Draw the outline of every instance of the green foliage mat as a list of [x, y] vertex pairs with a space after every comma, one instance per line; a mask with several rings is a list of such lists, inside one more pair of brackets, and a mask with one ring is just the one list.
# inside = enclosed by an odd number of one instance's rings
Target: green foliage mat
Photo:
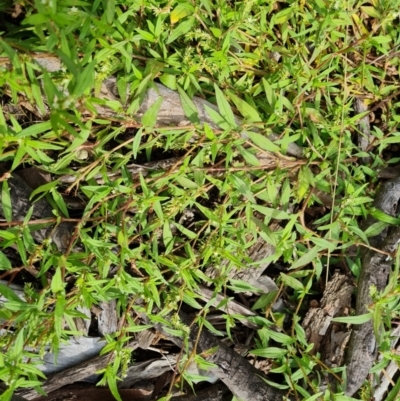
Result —
[[[318, 388], [320, 376], [307, 367], [319, 362], [305, 342], [299, 322], [306, 312], [309, 299], [321, 293], [321, 284], [336, 268], [357, 278], [360, 273], [360, 247], [369, 247], [369, 239], [399, 220], [371, 208], [380, 177], [396, 174], [399, 160], [399, 7], [399, 0], [343, 1], [246, 1], [58, 0], [0, 1], [0, 160], [2, 167], [0, 267], [0, 278], [26, 284], [24, 301], [3, 284], [0, 293], [6, 300], [0, 312], [4, 330], [0, 339], [0, 379], [10, 388], [2, 397], [7, 401], [15, 389], [40, 386], [43, 375], [34, 365], [49, 346], [56, 354], [62, 342], [78, 332], [73, 318], [82, 317], [77, 307], [91, 307], [102, 301], [116, 300], [121, 324], [117, 333], [105, 336], [108, 343], [102, 352], [116, 353], [103, 378], [115, 392], [118, 375], [123, 375], [131, 356], [124, 346], [133, 333], [147, 328], [138, 317], [145, 315], [174, 334], [185, 336], [189, 328], [178, 319], [177, 310], [190, 306], [210, 331], [242, 341], [240, 316], [222, 315], [223, 327], [215, 328], [205, 319], [213, 302], [204, 303], [198, 285], [205, 284], [227, 299], [242, 292], [259, 317], [255, 320], [259, 327], [250, 352], [270, 360], [280, 388], [297, 393], [298, 399], [350, 399]], [[390, 330], [399, 318], [397, 260], [389, 288], [382, 294], [374, 294], [373, 316], [381, 316], [378, 326], [382, 360], [373, 370], [377, 376], [391, 360], [399, 361], [399, 356], [390, 347]], [[266, 261], [280, 291], [272, 297], [246, 295], [255, 288], [243, 280], [232, 279], [232, 272], [255, 266], [247, 250], [260, 239], [275, 249]], [[29, 201], [43, 199], [51, 205], [51, 215], [32, 217], [33, 208], [15, 217], [10, 177], [30, 167], [39, 167], [51, 180], [36, 187]], [[136, 119], [142, 102], [155, 81], [179, 93], [189, 125], [161, 126], [156, 122], [161, 100]], [[61, 223], [73, 224], [73, 233], [65, 249], [58, 248], [50, 234]], [[192, 103], [195, 95], [218, 106], [206, 110], [212, 123], [201, 122]], [[168, 168], [146, 168], [133, 174], [129, 167], [172, 158], [178, 161]], [[34, 57], [61, 59], [62, 68], [53, 71], [41, 67]], [[102, 82], [111, 76], [115, 77], [114, 98], [102, 97]], [[303, 149], [303, 159], [288, 155], [288, 145], [294, 143]], [[378, 221], [365, 231], [359, 223], [370, 214]], [[285, 311], [274, 311], [270, 306], [281, 296], [285, 302]], [[33, 229], [49, 229], [46, 239], [38, 242]], [[370, 400], [367, 386], [356, 396]], [[182, 371], [182, 376], [189, 384], [196, 378]], [[354, 102], [361, 101], [366, 111], [358, 112]], [[358, 147], [361, 136], [366, 136], [366, 147]], [[62, 182], [64, 176], [75, 176], [74, 182]], [[262, 157], [274, 162], [266, 169]], [[108, 114], [99, 114], [99, 108], [110, 110]], [[392, 390], [386, 400], [396, 399]], [[205, 274], [211, 267], [216, 274]], [[344, 375], [342, 367], [335, 374]]]

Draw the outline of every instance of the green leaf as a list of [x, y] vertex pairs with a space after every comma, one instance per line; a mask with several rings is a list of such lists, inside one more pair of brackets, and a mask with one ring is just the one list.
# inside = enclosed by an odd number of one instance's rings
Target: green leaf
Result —
[[293, 277], [292, 276], [281, 273], [280, 276], [281, 279], [284, 284], [298, 291], [302, 291], [304, 290], [304, 286], [303, 285], [300, 281]]
[[169, 38], [166, 42], [166, 44], [169, 44], [175, 41], [176, 39], [190, 31], [192, 28], [196, 19], [194, 18], [196, 17], [191, 17], [186, 20], [180, 23], [177, 27], [173, 29], [172, 33]]
[[35, 123], [24, 129], [19, 133], [18, 132], [17, 138], [32, 137], [34, 137], [45, 132], [49, 131], [51, 128], [51, 124], [50, 120], [45, 122]]
[[171, 246], [171, 242], [173, 242], [173, 233], [172, 233], [169, 221], [165, 221], [163, 227], [163, 241], [166, 248], [168, 248]]
[[284, 9], [276, 13], [272, 18], [273, 25], [274, 24], [282, 24], [288, 21], [293, 15], [295, 11], [295, 7], [293, 6], [285, 8]]
[[370, 213], [373, 217], [382, 222], [394, 225], [400, 225], [400, 218], [396, 218], [389, 215], [380, 210], [375, 208], [371, 208]]
[[[56, 269], [55, 273], [52, 278], [51, 285], [51, 289], [54, 294], [64, 290], [64, 284], [62, 278], [61, 266], [60, 268], [59, 265]], [[60, 258], [63, 260], [66, 258], [63, 256]], [[61, 261], [58, 263], [62, 263]]]
[[180, 96], [181, 104], [187, 118], [194, 124], [200, 123], [199, 122], [198, 112], [197, 108], [193, 102], [182, 88], [178, 85], [177, 88]]
[[50, 21], [50, 17], [46, 15], [42, 14], [33, 14], [26, 18], [20, 23], [23, 25], [37, 25], [41, 24], [46, 23], [49, 21]]
[[186, 291], [185, 290], [183, 297], [183, 301], [187, 304], [196, 309], [200, 309], [204, 308], [195, 300], [195, 298], [194, 294], [189, 293]]
[[199, 209], [206, 217], [207, 218], [212, 221], [219, 223], [220, 220], [217, 217], [212, 211], [200, 204], [196, 202], [195, 204]]
[[286, 212], [271, 208], [259, 205], [251, 205], [251, 208], [268, 217], [271, 218], [278, 220], [290, 219], [291, 215]]
[[187, 16], [193, 14], [194, 10], [193, 6], [189, 3], [179, 3], [170, 14], [170, 20], [172, 25]]
[[175, 222], [173, 223], [175, 227], [190, 239], [195, 239], [197, 238], [197, 234], [191, 231], [180, 224]]
[[232, 128], [236, 127], [237, 124], [236, 124], [234, 115], [229, 103], [226, 99], [219, 87], [215, 84], [214, 85], [214, 89], [216, 94], [216, 98], [219, 112], [221, 115]]
[[132, 151], [134, 159], [138, 158], [137, 157], [137, 156], [141, 142], [142, 137], [142, 133], [143, 131], [141, 127], [136, 133], [134, 139], [132, 143]]
[[15, 363], [22, 355], [24, 347], [25, 339], [24, 332], [26, 331], [22, 328], [18, 333], [16, 337], [13, 342], [13, 346], [11, 348], [10, 355], [12, 359], [13, 359]]
[[0, 106], [0, 134], [3, 135], [7, 135], [8, 130], [8, 126], [6, 122], [2, 108]]
[[299, 268], [309, 264], [310, 263], [316, 258], [318, 257], [319, 253], [321, 250], [321, 248], [316, 246], [317, 247], [314, 247], [305, 254], [302, 256], [295, 262], [292, 265], [289, 269], [290, 270]]
[[230, 124], [217, 112], [206, 104], [205, 103], [204, 107], [207, 113], [214, 123], [224, 130], [229, 130], [232, 128]]
[[1, 197], [3, 213], [7, 221], [7, 222], [11, 222], [13, 220], [12, 213], [12, 208], [11, 197], [8, 183], [7, 181], [3, 181], [2, 188], [2, 192]]
[[159, 78], [161, 83], [170, 89], [175, 90], [179, 89], [178, 88], [176, 76], [171, 74], [163, 73]]
[[229, 288], [236, 292], [252, 292], [256, 293], [261, 292], [259, 288], [253, 286], [245, 281], [231, 278], [230, 280], [229, 278], [230, 285], [227, 287]]
[[163, 97], [159, 97], [146, 111], [143, 115], [142, 118], [142, 123], [144, 127], [148, 128], [152, 128], [157, 122], [157, 116], [163, 101]]
[[69, 217], [69, 214], [68, 209], [63, 197], [59, 194], [57, 190], [53, 187], [51, 191], [52, 196], [58, 208], [62, 213], [65, 217]]
[[2, 252], [0, 250], [0, 265], [4, 270], [8, 270], [12, 269], [12, 265], [10, 261], [6, 255]]
[[108, 24], [110, 25], [112, 24], [114, 20], [115, 10], [115, 0], [106, 0], [105, 5], [106, 3], [106, 12], [105, 10], [106, 15], [106, 19]]
[[234, 187], [243, 195], [253, 203], [256, 203], [256, 201], [251, 190], [251, 189], [248, 184], [236, 175], [232, 175], [234, 174], [228, 176]]
[[153, 325], [133, 325], [129, 326], [125, 329], [129, 332], [134, 332], [134, 333], [143, 331], [149, 329], [153, 328]]
[[358, 324], [362, 324], [371, 321], [372, 317], [372, 312], [356, 316], [337, 317], [332, 319], [332, 321], [342, 323]]
[[272, 359], [277, 358], [281, 358], [287, 354], [288, 350], [275, 347], [270, 347], [266, 348], [262, 348], [253, 350], [249, 352], [251, 355], [260, 356], [266, 358], [270, 358]]
[[165, 65], [165, 64], [157, 60], [153, 59], [149, 59], [146, 63], [145, 71], [144, 72], [144, 76], [150, 76], [152, 80], [153, 79], [158, 76], [160, 72], [164, 69]]
[[279, 152], [281, 151], [280, 147], [275, 144], [269, 139], [263, 135], [262, 135], [258, 133], [250, 132], [246, 132], [246, 135], [255, 145], [264, 150], [272, 152]]
[[261, 309], [267, 306], [270, 306], [274, 300], [276, 296], [278, 291], [272, 291], [268, 293], [260, 296], [260, 297], [252, 307], [251, 309], [254, 310]]
[[239, 149], [240, 154], [245, 160], [245, 161], [251, 165], [256, 166], [260, 166], [261, 163], [260, 162], [256, 156], [250, 151], [246, 149], [241, 146], [238, 146], [238, 151]]
[[108, 377], [108, 379], [107, 381], [111, 392], [114, 397], [117, 401], [122, 401], [121, 397], [118, 391], [117, 383], [115, 378], [113, 374], [113, 378]]
[[87, 65], [84, 69], [78, 76], [76, 84], [73, 91], [73, 95], [77, 96], [81, 96], [85, 91], [90, 90], [94, 87], [94, 69], [96, 65], [97, 61], [98, 60], [93, 60], [92, 62]]
[[11, 301], [23, 303], [25, 302], [17, 296], [13, 290], [9, 287], [1, 283], [0, 284], [0, 294], [4, 296], [7, 299]]
[[287, 345], [294, 343], [296, 340], [296, 339], [286, 334], [272, 330], [269, 330], [268, 332], [268, 336], [273, 340], [277, 342], [282, 344]]
[[178, 175], [175, 178], [176, 181], [184, 188], [193, 189], [197, 189], [198, 187], [198, 185], [193, 181], [184, 176]]
[[228, 92], [230, 99], [232, 100], [236, 107], [245, 119], [250, 122], [258, 122], [262, 121], [257, 111], [250, 105], [242, 99], [237, 96], [232, 92]]

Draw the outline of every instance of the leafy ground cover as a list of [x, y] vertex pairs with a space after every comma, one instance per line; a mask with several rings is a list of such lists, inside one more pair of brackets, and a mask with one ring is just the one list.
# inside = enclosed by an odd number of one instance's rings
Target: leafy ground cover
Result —
[[[106, 336], [108, 344], [103, 351], [118, 355], [104, 373], [104, 379], [113, 389], [133, 355], [124, 346], [134, 333], [148, 327], [139, 320], [143, 314], [175, 335], [185, 336], [189, 328], [178, 319], [178, 310], [196, 311], [200, 324], [236, 344], [244, 342], [240, 316], [221, 314], [219, 323], [212, 325], [206, 317], [215, 310], [199, 296], [199, 284], [208, 285], [214, 295], [245, 302], [258, 315], [252, 319], [260, 326], [248, 348], [248, 356], [268, 361], [275, 385], [300, 399], [346, 399], [341, 389], [319, 391], [321, 375], [308, 367], [318, 366], [318, 355], [313, 355], [300, 324], [308, 309], [310, 300], [320, 298], [327, 280], [338, 270], [357, 280], [362, 268], [360, 250], [370, 247], [368, 239], [400, 221], [373, 208], [372, 203], [381, 180], [398, 175], [399, 153], [399, 0], [343, 1], [154, 1], [148, 0], [106, 1], [44, 0], [32, 2], [0, 2], [0, 76], [2, 103], [0, 114], [2, 179], [1, 278], [25, 285], [24, 303], [4, 284], [0, 292], [8, 300], [0, 311], [6, 330], [1, 336], [0, 379], [11, 389], [3, 397], [7, 400], [15, 389], [40, 386], [42, 375], [33, 364], [49, 345], [56, 353], [64, 339], [78, 334], [73, 318], [81, 316], [77, 308], [116, 299], [120, 321], [118, 332]], [[382, 357], [373, 371], [377, 377], [390, 361], [399, 361], [398, 352], [390, 347], [390, 332], [399, 322], [398, 255], [393, 255], [394, 266], [388, 286], [383, 292], [374, 291], [368, 319], [373, 319]], [[54, 217], [51, 221], [31, 221], [32, 210], [15, 225], [8, 177], [33, 165], [51, 175], [51, 180], [33, 190], [32, 199], [44, 198], [52, 205]], [[171, 126], [156, 124], [160, 101], [148, 109], [140, 119], [134, 118], [147, 91], [156, 82], [178, 92], [190, 124]], [[247, 281], [232, 278], [231, 272], [255, 266], [248, 249], [261, 238], [275, 250], [261, 262], [270, 265], [264, 273], [274, 280], [280, 290], [260, 296]], [[31, 229], [64, 221], [74, 225], [73, 236], [62, 252], [49, 240], [35, 241]], [[218, 106], [207, 111], [213, 123], [201, 123], [191, 100], [195, 95]], [[132, 175], [128, 167], [172, 158], [176, 161], [169, 169], [154, 168]], [[62, 63], [62, 70], [46, 71], [33, 60], [38, 54], [57, 57]], [[115, 99], [101, 99], [101, 83], [111, 75], [115, 76]], [[197, 379], [183, 369], [175, 375], [176, 385]], [[354, 398], [366, 400], [373, 399], [368, 382]], [[302, 148], [302, 157], [293, 157], [287, 148], [293, 143]], [[400, 380], [396, 376], [387, 400], [395, 399]], [[361, 225], [368, 215], [378, 220], [368, 228]], [[271, 307], [280, 297], [285, 309], [275, 310]], [[110, 109], [113, 113], [99, 114], [99, 106]], [[336, 369], [336, 375], [345, 378], [344, 367]], [[362, 322], [349, 316], [348, 323]], [[62, 177], [76, 177], [67, 183]], [[198, 354], [196, 362], [206, 364]]]

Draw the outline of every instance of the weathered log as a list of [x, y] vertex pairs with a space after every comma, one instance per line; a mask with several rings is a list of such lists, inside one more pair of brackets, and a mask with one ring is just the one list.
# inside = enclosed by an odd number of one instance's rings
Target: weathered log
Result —
[[[180, 97], [178, 93], [160, 84], [156, 83], [147, 90], [139, 110], [133, 117], [136, 118], [141, 118], [146, 111], [161, 97], [163, 99], [158, 113], [156, 125], [173, 126], [183, 126], [192, 124], [188, 118], [182, 106]], [[213, 104], [199, 97], [194, 97], [192, 100], [197, 110], [199, 120], [201, 124], [208, 123], [212, 128], [217, 128], [217, 126], [207, 113], [206, 106], [218, 112], [218, 108]], [[46, 54], [37, 53], [32, 57], [35, 62], [48, 72], [55, 72], [62, 70], [62, 63], [57, 57]], [[109, 77], [102, 82], [99, 96], [106, 100], [119, 100], [118, 92], [116, 88], [116, 77]], [[304, 157], [302, 148], [293, 143], [289, 143], [287, 151], [288, 154], [298, 158]], [[96, 105], [97, 112], [101, 115], [106, 116], [115, 116], [116, 113], [106, 106], [100, 105]], [[0, 64], [9, 65], [10, 61], [6, 58], [0, 58]], [[277, 135], [273, 134], [268, 137], [273, 141], [278, 139]], [[236, 116], [236, 122], [240, 127], [242, 120]], [[241, 136], [247, 136], [244, 131]]]
[[[94, 357], [62, 371], [49, 375], [45, 383], [41, 386], [43, 390], [49, 393], [57, 390], [62, 387], [82, 380], [90, 376], [95, 374], [98, 370], [103, 369], [114, 359], [113, 355], [106, 354], [104, 355]], [[141, 346], [148, 341], [149, 333], [148, 331], [139, 333], [137, 340], [134, 340], [127, 344], [126, 347], [133, 350]], [[28, 400], [36, 399], [39, 396], [35, 390], [24, 390], [17, 393], [18, 395], [23, 397]], [[151, 338], [155, 338], [153, 333]]]
[[[346, 395], [352, 395], [360, 388], [367, 376], [377, 356], [378, 348], [373, 328], [373, 323], [370, 321], [363, 324], [354, 326], [351, 336], [348, 350], [346, 354], [345, 363], [347, 366], [347, 376]], [[360, 276], [358, 282], [356, 308], [356, 315], [360, 315], [368, 313], [368, 309], [373, 301], [370, 295], [370, 290], [371, 286], [375, 286], [378, 291], [382, 291], [385, 287], [387, 283], [389, 273], [393, 263], [393, 260], [385, 254], [376, 252], [371, 249], [364, 249], [362, 252], [362, 264]], [[379, 187], [373, 206], [391, 216], [396, 216], [398, 204], [400, 197], [400, 177], [386, 182]], [[400, 239], [400, 227], [389, 229], [387, 228], [378, 235], [370, 239], [370, 244], [386, 253], [391, 254], [397, 249]], [[378, 221], [370, 215], [363, 227], [368, 227]]]
[[[214, 336], [204, 328], [201, 330], [195, 325], [191, 325], [191, 319], [184, 313], [180, 311], [179, 315], [182, 322], [191, 328], [188, 339], [189, 350], [202, 353], [207, 360], [215, 365], [215, 367], [210, 368], [210, 372], [217, 376], [232, 392], [237, 397], [241, 400], [248, 401], [281, 401], [285, 393], [267, 384], [263, 379], [263, 373], [255, 368], [252, 364]], [[184, 345], [184, 340], [179, 337], [171, 335], [161, 324], [157, 324], [156, 328], [177, 345], [182, 348]]]

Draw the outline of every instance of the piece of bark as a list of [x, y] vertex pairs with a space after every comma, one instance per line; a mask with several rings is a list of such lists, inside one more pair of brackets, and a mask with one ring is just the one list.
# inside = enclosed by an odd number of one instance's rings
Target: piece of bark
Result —
[[118, 318], [117, 313], [117, 303], [115, 299], [108, 301], [101, 301], [99, 305], [100, 312], [97, 316], [98, 320], [98, 331], [102, 336], [113, 333], [117, 331]]
[[[196, 353], [202, 353], [204, 358], [217, 366], [210, 368], [210, 371], [218, 377], [229, 389], [235, 396], [242, 400], [249, 401], [281, 401], [285, 393], [267, 384], [262, 378], [263, 374], [247, 361], [233, 350], [210, 333], [204, 328], [200, 331], [197, 325], [192, 325], [190, 331], [188, 342], [190, 352], [197, 344]], [[156, 324], [157, 329], [173, 342], [180, 347], [184, 347], [184, 342], [182, 338], [170, 334], [161, 324]], [[182, 322], [188, 326], [191, 326], [191, 319], [184, 313], [180, 311], [179, 315]]]
[[[344, 324], [332, 322], [332, 319], [336, 317], [347, 316], [351, 307], [351, 297], [354, 287], [349, 277], [336, 272], [326, 286], [319, 306], [310, 308], [302, 322], [302, 326], [305, 330], [307, 341], [314, 346], [310, 353], [314, 355], [319, 351], [321, 361], [327, 366], [331, 368], [342, 366], [345, 353], [345, 347], [347, 346], [351, 332], [348, 327]], [[329, 387], [335, 390], [338, 383], [333, 375], [324, 373], [324, 376], [321, 381], [320, 386], [321, 389]]]
[[[359, 133], [358, 136], [358, 146], [362, 151], [366, 151], [371, 143], [374, 137], [370, 134], [370, 129], [369, 114], [361, 118], [358, 122]], [[354, 100], [354, 110], [356, 114], [361, 114], [369, 109], [366, 107], [362, 98], [356, 97]], [[364, 164], [370, 163], [372, 157], [369, 156], [361, 158], [361, 159]]]
[[[330, 366], [335, 365], [339, 367], [342, 361], [337, 359], [336, 349], [338, 344], [332, 343], [332, 338], [331, 334], [333, 323], [332, 318], [347, 315], [351, 305], [351, 297], [354, 287], [349, 278], [343, 274], [335, 273], [331, 280], [327, 284], [319, 307], [309, 309], [302, 323], [302, 327], [305, 329], [307, 342], [314, 344], [312, 352], [314, 354], [321, 351], [323, 362]], [[324, 342], [324, 349], [321, 349], [322, 341], [325, 337], [328, 340]]]
[[[367, 376], [377, 356], [378, 348], [373, 328], [372, 320], [363, 324], [355, 325], [351, 335], [349, 346], [346, 354], [347, 376], [346, 394], [351, 396], [360, 388]], [[362, 263], [360, 275], [358, 282], [356, 309], [356, 315], [360, 315], [368, 313], [368, 307], [373, 303], [370, 293], [371, 286], [375, 286], [378, 291], [382, 291], [386, 286], [390, 270], [393, 263], [393, 259], [386, 255], [369, 249], [363, 248], [362, 253]], [[391, 216], [395, 216], [397, 212], [398, 204], [400, 197], [400, 178], [396, 178], [385, 183], [379, 188], [374, 201], [374, 207]], [[370, 244], [386, 253], [392, 254], [397, 249], [400, 238], [400, 227], [388, 229], [387, 228], [378, 235], [370, 239]], [[366, 228], [378, 221], [370, 215], [363, 228]]]
[[56, 360], [54, 353], [50, 352], [44, 355], [42, 364], [37, 366], [45, 375], [49, 375], [58, 373], [62, 373], [67, 369], [72, 368], [86, 361], [96, 357], [104, 346], [106, 345], [106, 341], [105, 341], [99, 337], [82, 337], [77, 338], [71, 337], [68, 342], [60, 345], [60, 349]]
[[85, 306], [79, 306], [75, 309], [87, 317], [85, 318], [77, 317], [73, 318], [76, 328], [82, 335], [87, 337], [89, 332], [89, 330], [91, 323], [91, 313], [90, 309]]
[[122, 382], [118, 383], [118, 388], [129, 388], [139, 381], [152, 379], [160, 376], [164, 373], [168, 371], [174, 371], [177, 359], [177, 355], [166, 355], [161, 359], [152, 359], [144, 362], [136, 363], [129, 367], [126, 373], [126, 375]]
[[[52, 211], [52, 207], [44, 197], [36, 201], [31, 201], [29, 198], [33, 190], [26, 184], [24, 180], [14, 173], [12, 175], [0, 167], [0, 175], [8, 177], [7, 180], [9, 188], [11, 201], [12, 213], [12, 217], [14, 221], [23, 221], [31, 207], [33, 207], [33, 212], [30, 220], [38, 220], [55, 217]], [[65, 252], [69, 245], [73, 230], [73, 225], [69, 223], [61, 223], [56, 226], [52, 225], [39, 228], [31, 228], [31, 234], [35, 241], [41, 243], [50, 237], [60, 252]], [[1, 200], [0, 203], [0, 214], [4, 216], [3, 206]], [[2, 195], [0, 191], [0, 200]]]
[[[96, 373], [98, 370], [103, 369], [114, 359], [114, 355], [106, 354], [104, 355], [94, 357], [57, 373], [49, 375], [46, 381], [42, 384], [41, 388], [48, 393], [55, 391], [62, 387], [82, 380]], [[22, 390], [17, 393], [28, 400], [36, 399], [39, 396], [35, 390]], [[134, 340], [127, 344], [126, 347], [135, 350], [138, 346], [138, 341]]]

